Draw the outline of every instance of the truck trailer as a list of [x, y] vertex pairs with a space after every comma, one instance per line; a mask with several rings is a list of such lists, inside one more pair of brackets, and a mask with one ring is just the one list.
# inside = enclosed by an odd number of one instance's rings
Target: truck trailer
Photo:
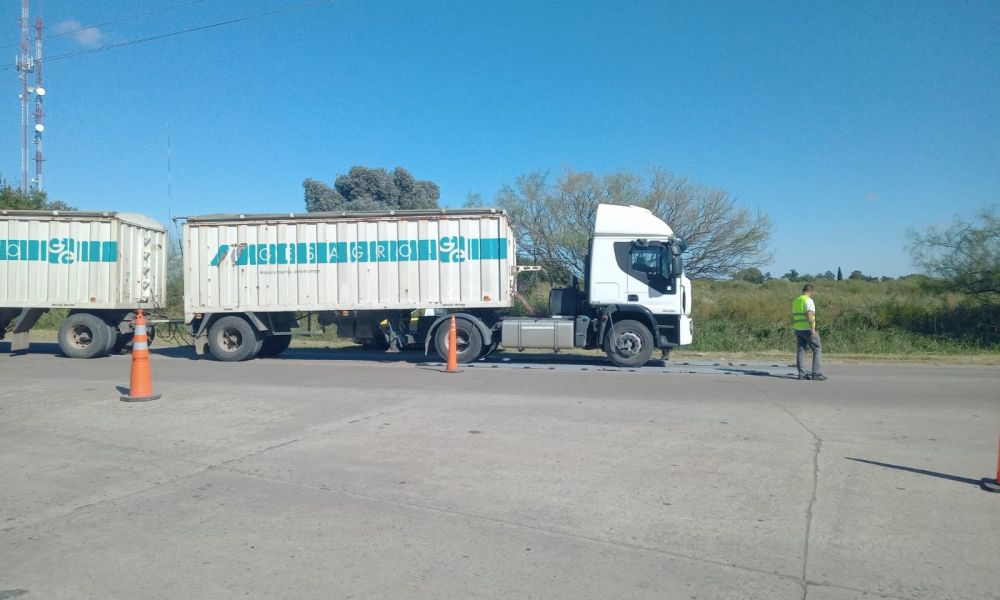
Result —
[[68, 315], [59, 324], [58, 343], [63, 353], [73, 358], [92, 358], [106, 355], [130, 344], [136, 308], [155, 309], [165, 304], [167, 247], [165, 227], [149, 217], [130, 213], [0, 210], [0, 340], [12, 328], [11, 351], [28, 349], [30, 330], [44, 313], [54, 309], [66, 309]]
[[479, 359], [497, 348], [559, 350], [601, 348], [615, 365], [633, 367], [647, 362], [656, 348], [666, 353], [692, 342], [691, 281], [684, 275], [682, 255], [685, 245], [664, 222], [645, 209], [633, 206], [599, 205], [586, 263], [585, 290], [576, 284], [551, 290], [548, 315], [543, 318], [505, 316], [517, 296], [517, 275], [539, 267], [517, 266], [515, 242], [506, 212], [494, 209], [451, 209], [407, 211], [245, 215], [210, 215], [187, 218], [183, 226], [184, 268], [184, 311], [198, 355], [208, 352], [221, 361], [237, 361], [284, 352], [303, 314], [315, 315], [322, 326], [336, 326], [339, 334], [364, 343], [383, 343], [391, 349], [416, 344], [447, 357], [449, 317], [456, 316], [458, 361], [465, 363]]

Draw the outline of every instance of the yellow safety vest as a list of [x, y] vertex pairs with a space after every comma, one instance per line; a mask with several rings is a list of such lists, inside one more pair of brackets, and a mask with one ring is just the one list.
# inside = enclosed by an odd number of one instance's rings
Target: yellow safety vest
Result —
[[792, 308], [792, 315], [795, 330], [811, 330], [807, 314], [807, 302], [809, 298], [807, 295], [803, 294], [798, 297], [793, 301]]

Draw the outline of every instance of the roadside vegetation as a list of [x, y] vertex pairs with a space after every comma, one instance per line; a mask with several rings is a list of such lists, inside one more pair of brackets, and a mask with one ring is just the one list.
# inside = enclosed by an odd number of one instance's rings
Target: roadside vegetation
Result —
[[[995, 307], [984, 306], [959, 294], [940, 291], [933, 281], [920, 275], [892, 281], [816, 281], [817, 317], [825, 351], [832, 354], [880, 354], [893, 355], [999, 353], [997, 345], [1000, 330]], [[802, 283], [780, 279], [758, 284], [741, 281], [699, 281], [694, 283], [697, 302], [694, 308], [696, 328], [694, 351], [757, 353], [771, 351], [795, 352], [790, 322], [791, 300], [800, 293]]]
[[[1000, 318], [995, 307], [984, 306], [957, 293], [940, 291], [935, 281], [923, 276], [912, 276], [896, 280], [878, 281], [851, 280], [837, 281], [815, 280], [819, 327], [827, 354], [904, 356], [994, 354], [1000, 361]], [[739, 280], [694, 280], [695, 343], [686, 350], [697, 353], [766, 355], [772, 353], [795, 354], [794, 338], [791, 333], [790, 308], [792, 299], [800, 293], [802, 283], [777, 278], [760, 284]], [[547, 311], [548, 282], [536, 282], [524, 294], [534, 313], [541, 315]]]

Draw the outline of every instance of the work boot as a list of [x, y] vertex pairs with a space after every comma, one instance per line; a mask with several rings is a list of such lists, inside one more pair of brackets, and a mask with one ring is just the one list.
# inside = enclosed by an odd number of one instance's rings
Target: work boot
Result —
[[815, 373], [810, 376], [807, 377], [810, 379], [816, 381], [826, 381], [828, 378], [824, 375], [819, 373]]
[[797, 378], [800, 380], [810, 380], [814, 377], [812, 375], [807, 373], [808, 374], [799, 374]]

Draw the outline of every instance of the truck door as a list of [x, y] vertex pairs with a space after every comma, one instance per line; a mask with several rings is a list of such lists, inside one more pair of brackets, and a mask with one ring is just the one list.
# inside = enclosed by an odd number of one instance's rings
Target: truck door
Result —
[[676, 280], [672, 275], [670, 267], [671, 259], [669, 248], [659, 243], [636, 242], [616, 242], [615, 247], [616, 258], [627, 274], [626, 295], [627, 303], [640, 304], [647, 307], [654, 313], [665, 313], [676, 312], [677, 297]]

